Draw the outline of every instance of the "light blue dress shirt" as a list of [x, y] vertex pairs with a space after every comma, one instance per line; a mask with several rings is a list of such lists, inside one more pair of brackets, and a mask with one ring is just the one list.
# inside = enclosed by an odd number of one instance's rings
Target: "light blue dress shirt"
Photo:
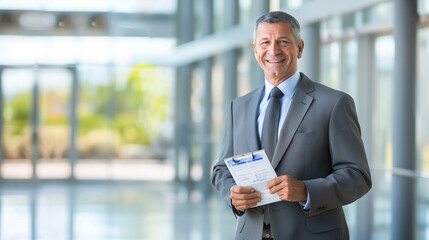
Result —
[[[278, 138], [282, 128], [295, 93], [300, 77], [298, 69], [291, 77], [287, 79], [277, 86], [281, 90], [284, 95], [280, 98], [281, 106], [280, 115], [279, 119]], [[270, 99], [270, 93], [274, 86], [270, 82], [265, 79], [265, 88], [264, 93], [261, 97], [260, 103], [259, 104], [258, 117], [257, 121], [258, 127], [259, 140], [261, 140], [263, 124], [267, 107], [269, 103]], [[309, 210], [311, 205], [310, 204], [310, 197], [308, 193], [307, 202], [300, 202], [300, 204], [304, 206], [304, 210]]]
[[[282, 92], [285, 95], [280, 98], [281, 105], [278, 134], [280, 134], [283, 123], [285, 121], [290, 104], [293, 99], [296, 89], [300, 76], [299, 72], [297, 70], [291, 77], [287, 79], [277, 86]], [[270, 82], [265, 79], [265, 88], [264, 93], [260, 101], [258, 115], [258, 119], [257, 121], [258, 125], [258, 129], [259, 139], [261, 139], [262, 133], [263, 124], [267, 107], [269, 103], [270, 99], [270, 93], [274, 86]]]

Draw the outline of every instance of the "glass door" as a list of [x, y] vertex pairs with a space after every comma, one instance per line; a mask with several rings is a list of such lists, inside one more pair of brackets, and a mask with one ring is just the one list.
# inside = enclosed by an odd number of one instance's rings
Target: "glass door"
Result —
[[34, 130], [32, 126], [33, 92], [35, 80], [34, 69], [30, 68], [9, 68], [1, 70], [1, 84], [3, 104], [2, 113], [2, 120], [3, 124], [2, 129], [2, 157], [1, 174], [2, 178], [9, 178], [26, 179], [31, 178], [33, 174], [32, 159], [32, 143]]
[[70, 143], [70, 135], [71, 89], [73, 78], [73, 74], [69, 69], [52, 67], [54, 68], [42, 68], [37, 71], [38, 89], [38, 107], [39, 111], [38, 118], [38, 159], [36, 173], [38, 178], [69, 178], [71, 173], [70, 163], [68, 159]]
[[18, 66], [3, 68], [1, 72], [1, 86], [3, 103], [2, 112], [2, 148], [1, 177], [9, 179], [52, 178], [69, 178], [71, 173], [68, 158], [70, 142], [70, 105], [71, 87], [73, 79], [73, 72], [67, 67], [22, 67]]

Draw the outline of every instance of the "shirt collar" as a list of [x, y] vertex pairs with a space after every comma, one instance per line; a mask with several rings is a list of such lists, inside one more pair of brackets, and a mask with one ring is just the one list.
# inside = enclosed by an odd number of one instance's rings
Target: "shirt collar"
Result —
[[[292, 76], [287, 79], [277, 86], [283, 93], [283, 94], [291, 99], [292, 99], [295, 93], [298, 83], [300, 76], [298, 69]], [[274, 87], [266, 78], [265, 81], [265, 90], [264, 97], [267, 101], [269, 99], [269, 95], [271, 91]]]

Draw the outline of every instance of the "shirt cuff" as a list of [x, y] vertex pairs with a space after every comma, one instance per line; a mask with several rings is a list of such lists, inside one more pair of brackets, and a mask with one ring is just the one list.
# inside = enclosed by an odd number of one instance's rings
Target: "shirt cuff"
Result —
[[303, 207], [304, 210], [309, 210], [311, 206], [310, 196], [308, 192], [307, 193], [307, 201], [301, 201], [299, 202]]
[[231, 209], [232, 207], [232, 212], [233, 212], [235, 217], [239, 216], [239, 217], [243, 215], [244, 215], [245, 212], [237, 209], [235, 207], [232, 203], [232, 199], [230, 199]]

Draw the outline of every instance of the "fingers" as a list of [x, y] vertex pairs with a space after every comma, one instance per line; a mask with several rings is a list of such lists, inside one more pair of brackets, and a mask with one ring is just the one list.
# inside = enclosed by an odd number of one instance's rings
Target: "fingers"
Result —
[[253, 198], [255, 199], [239, 200], [232, 200], [232, 204], [236, 207], [235, 208], [241, 211], [244, 211], [252, 207], [256, 207], [254, 206], [258, 205], [256, 204], [262, 200], [259, 198]]
[[267, 189], [271, 189], [274, 186], [282, 182], [285, 177], [287, 177], [287, 175], [282, 175], [284, 176], [277, 177], [268, 182], [267, 187]]
[[230, 190], [231, 190], [231, 192], [242, 194], [250, 193], [254, 193], [255, 191], [254, 189], [250, 187], [246, 187], [234, 185], [235, 186], [232, 186]]
[[283, 175], [272, 180], [267, 184], [267, 188], [268, 188], [271, 194], [277, 194], [281, 200], [296, 202], [301, 201], [305, 201], [307, 198], [307, 190], [305, 184], [301, 181], [296, 179], [291, 176], [287, 175]]
[[230, 194], [231, 199], [240, 200], [248, 200], [260, 198], [261, 194], [259, 192], [245, 193], [241, 193], [231, 192], [231, 196]]
[[291, 177], [287, 175], [283, 175], [273, 179], [267, 184], [267, 189], [269, 189], [271, 194], [273, 194], [283, 189], [288, 187], [289, 183]]
[[257, 203], [261, 201], [261, 195], [260, 193], [255, 191], [253, 188], [237, 186], [234, 186], [230, 188], [231, 192], [231, 193], [230, 197], [232, 201], [232, 203], [235, 207], [237, 209], [243, 211], [249, 208], [253, 207], [257, 205]]

